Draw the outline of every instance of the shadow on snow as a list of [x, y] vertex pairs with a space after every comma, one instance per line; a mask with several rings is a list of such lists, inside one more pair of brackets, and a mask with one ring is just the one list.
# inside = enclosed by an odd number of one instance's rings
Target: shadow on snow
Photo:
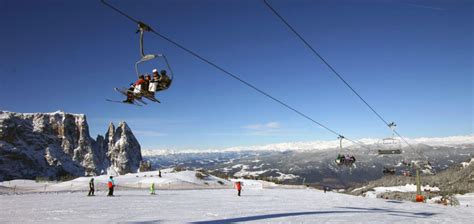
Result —
[[416, 218], [424, 218], [432, 216], [438, 213], [418, 212], [413, 212], [394, 210], [390, 209], [372, 208], [345, 207], [336, 207], [342, 209], [349, 209], [351, 210], [331, 211], [324, 211], [302, 212], [282, 213], [261, 215], [242, 217], [232, 218], [228, 219], [212, 220], [206, 221], [192, 222], [193, 224], [212, 223], [231, 223], [240, 222], [253, 221], [267, 219], [287, 217], [309, 215], [333, 214], [356, 213], [387, 213], [388, 215], [405, 217]]

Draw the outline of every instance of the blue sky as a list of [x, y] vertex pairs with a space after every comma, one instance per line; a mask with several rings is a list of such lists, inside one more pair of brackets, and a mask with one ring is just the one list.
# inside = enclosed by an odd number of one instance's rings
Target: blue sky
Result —
[[[122, 99], [112, 88], [126, 85], [135, 79], [134, 64], [138, 59], [138, 36], [135, 32], [136, 25], [96, 1], [51, 1], [0, 0], [0, 24], [3, 29], [0, 39], [0, 109], [18, 112], [50, 112], [60, 110], [67, 112], [86, 114], [92, 136], [105, 133], [109, 122], [127, 121], [144, 148], [216, 148], [297, 141], [333, 140], [337, 137], [292, 112], [155, 36], [147, 35], [145, 39], [146, 52], [166, 54], [175, 71], [175, 79], [170, 89], [157, 95], [163, 104], [136, 107], [106, 102], [105, 99]], [[384, 0], [376, 1], [296, 1], [270, 0], [271, 4], [305, 37], [386, 120], [396, 122], [400, 133], [408, 137], [464, 135], [473, 133], [473, 1], [459, 1]], [[258, 0], [192, 0], [136, 1], [112, 0], [110, 2], [180, 43], [333, 129], [353, 139], [368, 137], [378, 138], [390, 135], [389, 131], [352, 92], [348, 89]]]

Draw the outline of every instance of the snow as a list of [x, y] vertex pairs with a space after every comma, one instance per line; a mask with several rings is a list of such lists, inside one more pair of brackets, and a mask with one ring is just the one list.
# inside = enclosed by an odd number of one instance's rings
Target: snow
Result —
[[231, 223], [240, 222], [263, 223], [394, 223], [469, 223], [474, 215], [474, 208], [465, 206], [449, 207], [441, 205], [374, 199], [353, 196], [331, 192], [325, 193], [319, 190], [307, 189], [261, 189], [257, 190], [247, 189], [244, 182], [242, 197], [237, 197], [235, 189], [179, 190], [158, 190], [157, 195], [151, 196], [147, 190], [118, 190], [115, 197], [105, 197], [106, 191], [98, 191], [95, 197], [86, 197], [86, 192], [62, 193], [35, 193], [15, 195], [0, 195], [1, 206], [0, 213], [0, 223], [150, 223]]
[[[202, 180], [198, 178], [195, 171], [187, 171], [175, 172], [171, 169], [161, 170], [162, 178], [158, 177], [158, 171], [145, 172], [134, 174], [128, 174], [114, 177], [114, 181], [118, 188], [137, 189], [148, 189], [154, 182], [157, 189], [191, 189], [212, 187], [213, 188], [232, 188], [232, 182], [213, 176], [204, 177]], [[87, 190], [91, 177], [80, 177], [70, 181], [60, 182], [36, 182], [32, 180], [17, 180], [0, 182], [0, 187], [5, 187], [14, 188], [19, 192], [47, 192], [68, 191]], [[105, 186], [109, 177], [108, 175], [104, 175], [94, 177], [94, 182], [96, 186]]]
[[456, 195], [456, 197], [460, 203], [461, 206], [470, 207], [474, 207], [474, 193], [467, 193], [469, 194], [460, 195]]
[[290, 180], [300, 178], [298, 177], [300, 176], [291, 174], [287, 174], [280, 172], [276, 172], [281, 176], [277, 177], [276, 177], [279, 181], [286, 180]]
[[[377, 198], [377, 195], [387, 192], [416, 192], [416, 185], [412, 184], [407, 184], [403, 186], [379, 187], [376, 187], [371, 190], [368, 191], [363, 194], [365, 197], [372, 198]], [[421, 191], [425, 191], [438, 192], [441, 190], [437, 187], [431, 187], [428, 185], [424, 186], [421, 186]], [[363, 188], [358, 188], [353, 190], [352, 192], [359, 190], [365, 189], [367, 187], [361, 187]]]
[[[83, 114], [67, 113], [63, 111], [59, 110], [58, 111], [46, 113], [45, 112], [41, 112], [25, 113], [21, 113], [9, 111], [0, 111], [6, 114], [21, 114], [25, 116], [45, 115], [61, 115], [68, 114], [74, 116], [80, 117], [84, 117], [85, 115]], [[1, 116], [0, 118], [1, 120]]]
[[263, 186], [263, 181], [256, 180], [240, 179], [231, 179], [231, 180], [233, 183], [238, 182], [242, 182], [242, 184], [243, 188], [248, 189], [263, 189], [264, 185]]
[[474, 158], [471, 158], [470, 162], [463, 162], [460, 164], [464, 167], [462, 168], [465, 168], [474, 163]]
[[[375, 187], [374, 189], [377, 193], [392, 192], [416, 192], [416, 185], [412, 184], [407, 184], [403, 186], [381, 187]], [[424, 191], [426, 190], [434, 192], [440, 191], [441, 190], [437, 187], [431, 187], [428, 185], [424, 186], [421, 186], [421, 190]]]
[[245, 169], [241, 169], [241, 170], [233, 174], [233, 176], [238, 177], [252, 176], [256, 177], [260, 175], [270, 171], [274, 169], [270, 169], [258, 171], [248, 171]]
[[[172, 169], [161, 170], [162, 178], [158, 177], [157, 171], [128, 174], [114, 177], [117, 186], [114, 197], [106, 197], [106, 181], [108, 176], [104, 175], [95, 177], [96, 197], [87, 197], [87, 188], [90, 177], [83, 177], [64, 182], [37, 182], [29, 180], [14, 180], [0, 183], [0, 193], [15, 186], [21, 193], [0, 194], [1, 207], [0, 212], [0, 223], [111, 223], [124, 222], [147, 223], [184, 223], [188, 222], [201, 223], [228, 223], [243, 222], [266, 223], [270, 222], [283, 223], [319, 223], [382, 223], [396, 223], [467, 223], [474, 215], [474, 194], [456, 195], [462, 206], [452, 207], [435, 204], [395, 201], [354, 196], [332, 192], [325, 193], [315, 189], [306, 189], [296, 186], [285, 186], [259, 180], [233, 179], [229, 181], [212, 176], [201, 178], [196, 177], [196, 171], [186, 171], [176, 172]], [[388, 191], [408, 191], [417, 190], [414, 185], [377, 188], [375, 192]], [[238, 197], [232, 183], [238, 181], [243, 182], [242, 197]], [[148, 188], [155, 182], [157, 195], [149, 195]], [[436, 190], [437, 189], [426, 185], [426, 189]]]
[[351, 191], [354, 192], [361, 190], [366, 189], [366, 186], [362, 186], [364, 187], [357, 188]]
[[[281, 152], [290, 150], [299, 151], [328, 150], [327, 149], [339, 148], [339, 140], [334, 140], [330, 141], [318, 141], [296, 142], [288, 142], [264, 145], [246, 146], [240, 146], [221, 149], [179, 149], [181, 150], [173, 149], [156, 149], [142, 150], [142, 155], [146, 157], [174, 154], [189, 153], [219, 153], [232, 152], [255, 151], [281, 151]], [[411, 144], [424, 144], [432, 146], [450, 146], [466, 144], [474, 144], [474, 134], [469, 135], [442, 137], [435, 137], [405, 138]], [[380, 139], [364, 138], [356, 141], [367, 145], [377, 144]], [[351, 148], [359, 146], [351, 142], [344, 142], [344, 147]], [[402, 143], [405, 147], [405, 144], [402, 140]]]

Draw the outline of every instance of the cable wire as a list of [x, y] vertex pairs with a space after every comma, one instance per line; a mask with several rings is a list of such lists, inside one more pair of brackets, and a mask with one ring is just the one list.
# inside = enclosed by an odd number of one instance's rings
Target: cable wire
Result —
[[[305, 45], [339, 78], [365, 105], [388, 127], [390, 127], [388, 122], [365, 100], [335, 69], [334, 67], [330, 65], [326, 59], [322, 57], [322, 55], [317, 52], [302, 36], [286, 21], [284, 17], [279, 14], [267, 1], [268, 0], [263, 0], [263, 1], [268, 8], [287, 26]], [[417, 152], [408, 142], [406, 139], [401, 136], [398, 132], [394, 131], [394, 133], [404, 141], [410, 148], [416, 152]], [[422, 155], [418, 153], [420, 156]]]
[[[187, 48], [168, 37], [156, 31], [148, 25], [147, 26], [151, 28], [150, 32], [167, 41], [186, 52], [226, 74], [240, 82], [245, 85], [253, 89], [259, 93], [265, 96], [296, 113], [306, 119], [314, 123], [339, 137], [344, 135], [337, 132], [325, 125], [315, 120], [309, 116], [273, 96], [266, 92], [260, 89], [254, 85], [244, 80], [238, 76], [228, 71], [207, 59], [201, 56], [195, 52]], [[144, 23], [136, 19], [110, 4], [104, 0], [100, 0], [103, 4], [109, 7], [113, 10], [124, 16], [135, 23], [140, 24], [144, 24]], [[343, 137], [347, 140], [362, 147], [368, 149], [362, 143], [352, 140], [346, 137]]]

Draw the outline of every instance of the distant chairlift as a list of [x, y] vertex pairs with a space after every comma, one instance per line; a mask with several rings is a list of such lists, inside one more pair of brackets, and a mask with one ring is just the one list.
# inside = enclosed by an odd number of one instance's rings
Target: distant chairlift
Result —
[[382, 171], [384, 175], [395, 175], [396, 173], [396, 169], [393, 167], [384, 167]]
[[340, 145], [339, 146], [340, 153], [338, 153], [336, 160], [335, 158], [335, 163], [339, 166], [346, 166], [350, 167], [354, 164], [356, 160], [354, 155], [344, 154], [344, 151], [342, 145], [342, 140], [345, 138], [342, 135], [338, 137]]
[[393, 122], [388, 125], [392, 130], [392, 136], [387, 138], [385, 138], [378, 142], [378, 145], [380, 149], [378, 149], [378, 154], [381, 155], [401, 154], [402, 153], [401, 144], [400, 140], [394, 137], [394, 129], [397, 125]]

